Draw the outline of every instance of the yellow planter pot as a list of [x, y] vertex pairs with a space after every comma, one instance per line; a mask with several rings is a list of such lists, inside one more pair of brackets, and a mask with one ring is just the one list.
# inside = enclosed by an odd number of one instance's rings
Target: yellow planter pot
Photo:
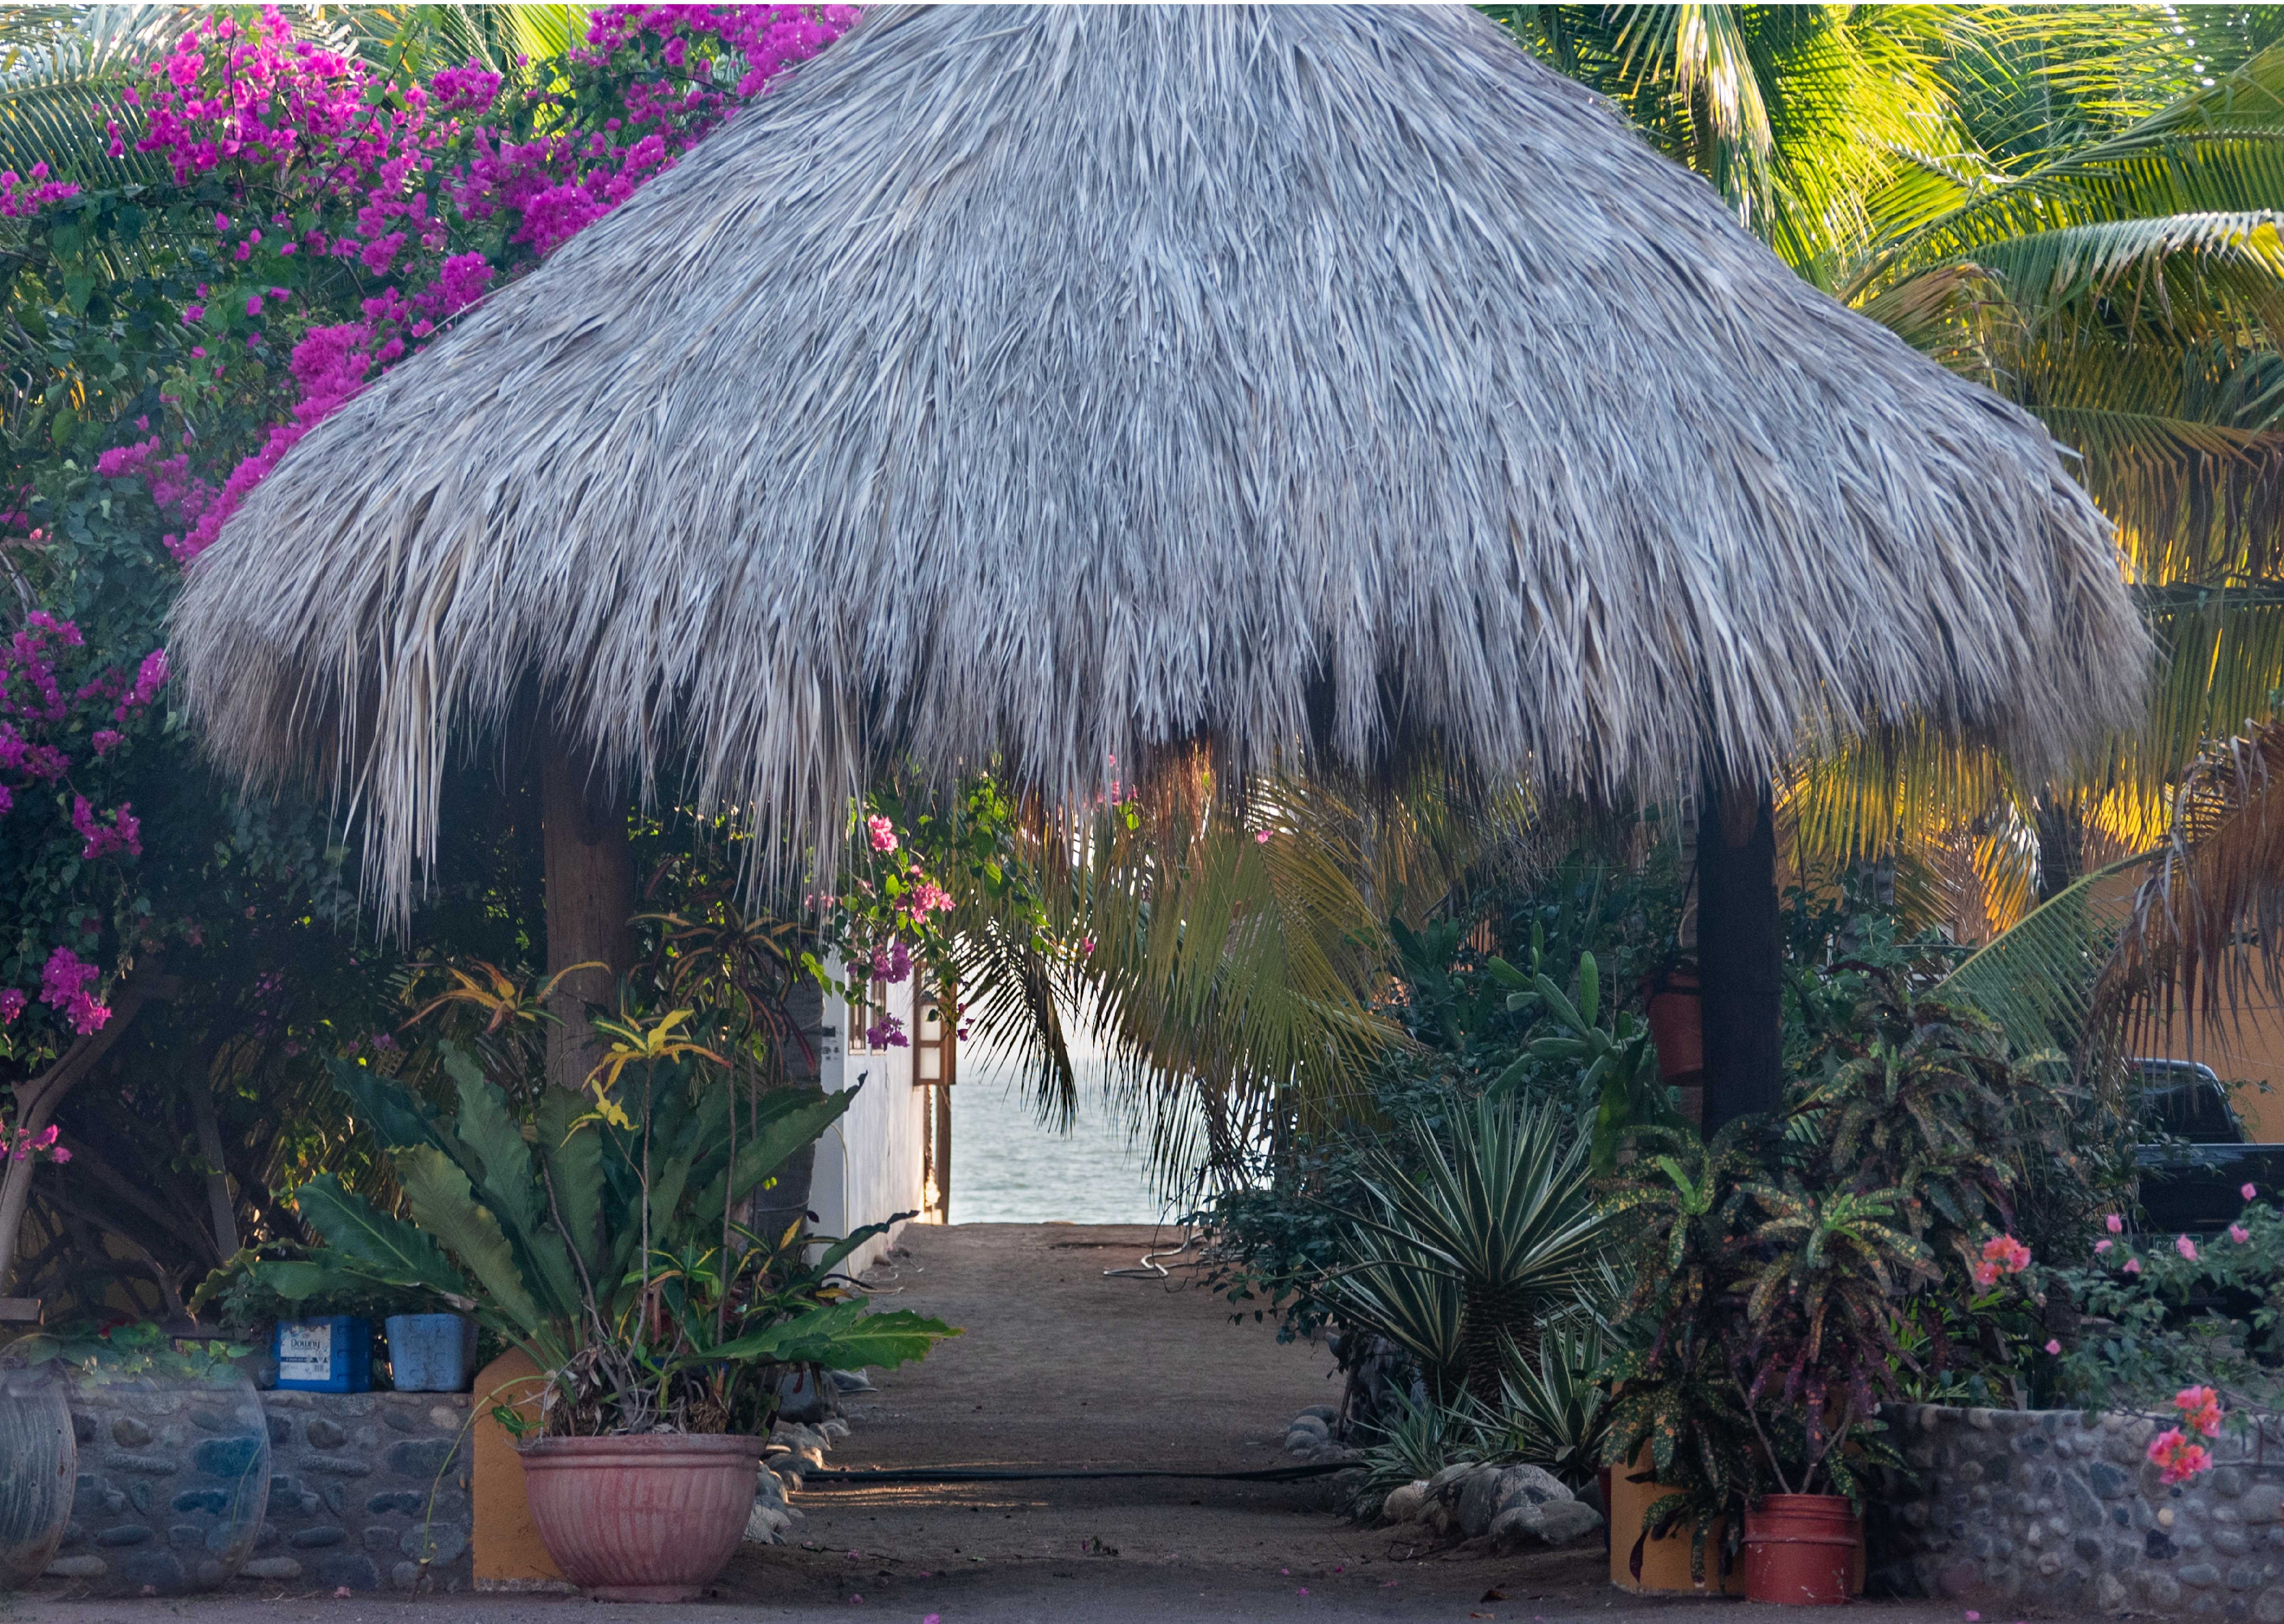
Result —
[[[1742, 1573], [1722, 1573], [1720, 1549], [1726, 1530], [1719, 1521], [1707, 1537], [1704, 1583], [1693, 1581], [1691, 1571], [1692, 1527], [1686, 1523], [1662, 1537], [1643, 1538], [1643, 1514], [1656, 1500], [1674, 1491], [1667, 1486], [1631, 1480], [1650, 1471], [1650, 1457], [1645, 1448], [1626, 1468], [1612, 1472], [1608, 1509], [1611, 1581], [1620, 1589], [1637, 1593], [1743, 1594]], [[1636, 1549], [1640, 1551], [1639, 1577], [1632, 1571]]]

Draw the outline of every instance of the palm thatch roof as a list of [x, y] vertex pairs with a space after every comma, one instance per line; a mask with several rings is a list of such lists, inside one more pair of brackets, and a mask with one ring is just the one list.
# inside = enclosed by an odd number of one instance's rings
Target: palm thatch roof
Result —
[[506, 724], [519, 692], [536, 692], [615, 770], [666, 793], [756, 808], [794, 850], [831, 845], [873, 764], [908, 760], [940, 774], [988, 761], [1053, 796], [1090, 795], [1155, 752], [1205, 739], [1229, 773], [1312, 754], [1363, 769], [1422, 748], [1479, 773], [1607, 796], [1763, 770], [1804, 743], [1910, 716], [1999, 738], [2035, 769], [2133, 711], [2147, 656], [2108, 530], [2034, 421], [1805, 285], [1592, 95], [1535, 64], [1485, 19], [1460, 8], [883, 10], [523, 281], [502, 290], [292, 450], [193, 570], [175, 631], [190, 699], [223, 761], [254, 780], [330, 771], [371, 819], [367, 862], [395, 912], [434, 849], [447, 753]]

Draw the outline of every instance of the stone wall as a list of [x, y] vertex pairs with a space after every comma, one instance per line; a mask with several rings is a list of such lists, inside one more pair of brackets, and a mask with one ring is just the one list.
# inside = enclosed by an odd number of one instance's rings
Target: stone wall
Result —
[[230, 1575], [305, 1589], [466, 1590], [472, 1579], [469, 1395], [463, 1394], [255, 1392], [127, 1385], [74, 1388], [71, 1401], [81, 1458], [73, 1519], [49, 1574], [82, 1581], [101, 1593], [171, 1593], [214, 1588]]
[[2160, 1425], [2142, 1417], [1907, 1406], [1889, 1409], [1890, 1433], [1913, 1473], [1889, 1484], [1871, 1506], [1866, 1535], [1873, 1586], [1903, 1594], [1943, 1597], [1969, 1608], [2004, 1608], [2017, 1601], [2049, 1612], [2210, 1617], [2284, 1624], [2284, 1453], [2264, 1448], [2261, 1438], [2225, 1435], [2213, 1443], [2217, 1468], [2178, 1486], [2164, 1486], [2145, 1453]]

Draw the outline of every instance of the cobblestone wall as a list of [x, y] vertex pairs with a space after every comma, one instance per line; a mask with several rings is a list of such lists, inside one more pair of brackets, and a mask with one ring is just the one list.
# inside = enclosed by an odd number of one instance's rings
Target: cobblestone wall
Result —
[[2022, 1603], [2067, 1614], [2142, 1613], [2284, 1623], [2284, 1458], [2265, 1458], [2258, 1439], [2225, 1436], [2214, 1443], [2217, 1468], [2179, 1486], [2166, 1487], [2145, 1454], [2157, 1425], [2145, 1418], [2061, 1411], [2014, 1412], [1912, 1405], [1889, 1411], [1894, 1438], [1917, 1479], [1892, 1483], [1870, 1508], [1866, 1537], [1874, 1584], [1904, 1594], [1944, 1597], [1970, 1608]]
[[77, 1389], [71, 1400], [81, 1457], [73, 1519], [49, 1574], [79, 1580], [101, 1594], [176, 1593], [216, 1587], [232, 1573], [299, 1589], [459, 1590], [470, 1588], [472, 1509], [467, 1394], [373, 1393], [358, 1394], [124, 1386]]

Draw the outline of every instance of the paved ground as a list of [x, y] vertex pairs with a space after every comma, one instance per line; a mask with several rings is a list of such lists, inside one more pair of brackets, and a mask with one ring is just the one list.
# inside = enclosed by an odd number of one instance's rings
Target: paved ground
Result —
[[[1641, 1601], [1612, 1589], [1600, 1550], [1501, 1559], [1420, 1553], [1384, 1532], [1355, 1529], [1330, 1514], [1325, 1489], [1171, 1479], [810, 1489], [796, 1500], [808, 1514], [803, 1546], [741, 1552], [713, 1601], [661, 1612], [810, 1621], [862, 1616], [943, 1624], [1216, 1624], [1274, 1617], [1332, 1620], [1730, 1621], [1797, 1617], [1734, 1602]], [[857, 1400], [834, 1466], [1177, 1466], [1241, 1471], [1280, 1464], [1283, 1425], [1303, 1405], [1337, 1398], [1323, 1349], [1277, 1343], [1270, 1326], [1231, 1323], [1227, 1308], [1177, 1274], [1170, 1282], [1104, 1278], [1104, 1269], [1131, 1264], [1153, 1237], [1146, 1228], [988, 1225], [909, 1230], [905, 1254], [878, 1275], [889, 1303], [941, 1316], [967, 1331], [920, 1365], [879, 1375], [880, 1394]], [[227, 1595], [172, 1602], [74, 1602], [51, 1590], [0, 1599], [0, 1622], [141, 1624], [160, 1611], [215, 1624], [403, 1624], [412, 1608], [464, 1624], [560, 1624], [583, 1601], [484, 1597], [403, 1600], [272, 1596], [250, 1584]], [[1886, 1624], [1961, 1624], [1957, 1608], [1873, 1604], [1864, 1609]]]

